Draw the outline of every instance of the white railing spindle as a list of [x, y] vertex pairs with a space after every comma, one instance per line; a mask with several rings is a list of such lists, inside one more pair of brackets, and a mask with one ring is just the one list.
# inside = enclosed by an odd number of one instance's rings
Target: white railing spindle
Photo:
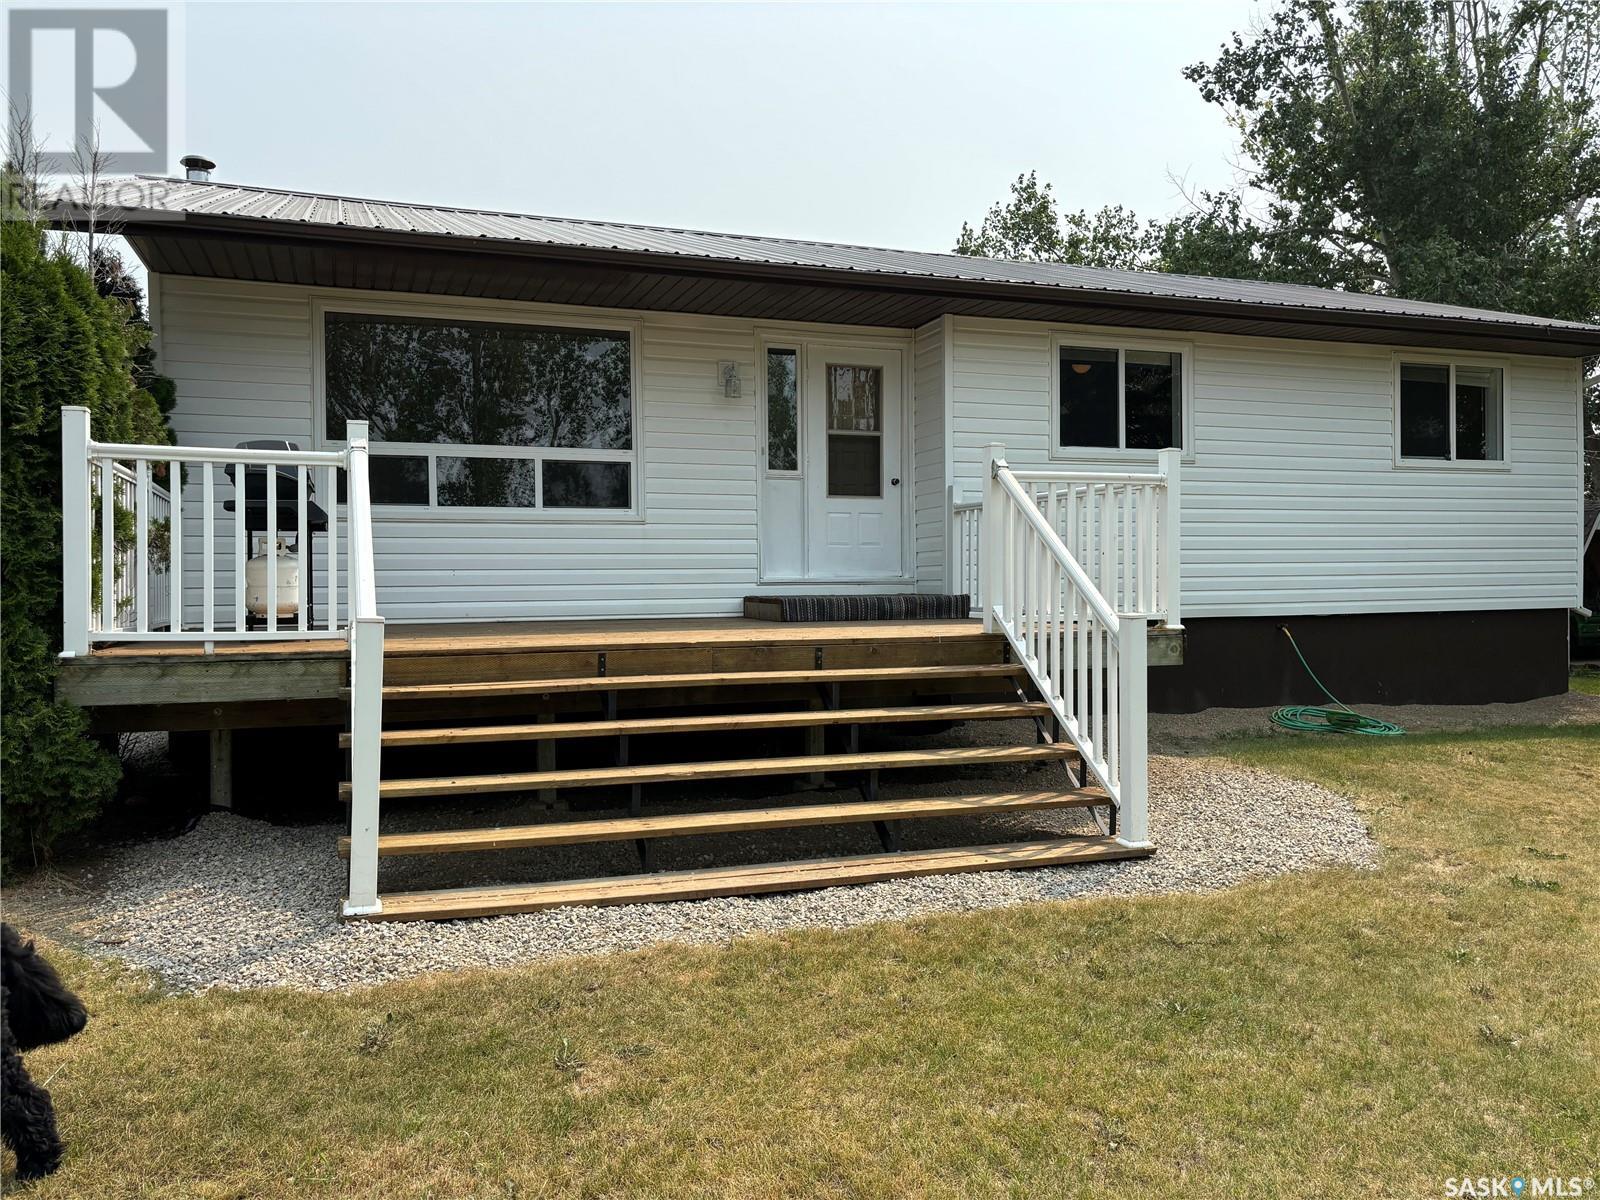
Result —
[[213, 463], [201, 463], [202, 476], [202, 630], [209, 632], [215, 628], [214, 578], [215, 562], [214, 539], [215, 532]]
[[276, 634], [278, 628], [277, 598], [279, 582], [278, 571], [279, 561], [276, 547], [278, 530], [277, 491], [278, 473], [276, 465], [268, 464], [265, 468], [265, 506], [266, 526], [264, 552], [267, 557], [268, 568], [265, 606], [266, 612], [267, 632]]
[[166, 574], [168, 595], [169, 630], [180, 633], [184, 629], [182, 571], [183, 532], [182, 527], [182, 468], [179, 461], [171, 461], [168, 466], [168, 549]]
[[246, 527], [246, 477], [247, 463], [242, 461], [235, 464], [234, 489], [234, 544], [233, 548], [234, 570], [234, 630], [243, 632], [247, 627], [246, 569], [250, 553], [249, 536]]
[[297, 467], [298, 496], [297, 501], [296, 551], [299, 569], [297, 627], [304, 632], [310, 628], [307, 621], [308, 603], [308, 575], [311, 559], [307, 530], [309, 501], [308, 496], [308, 468], [303, 463]]

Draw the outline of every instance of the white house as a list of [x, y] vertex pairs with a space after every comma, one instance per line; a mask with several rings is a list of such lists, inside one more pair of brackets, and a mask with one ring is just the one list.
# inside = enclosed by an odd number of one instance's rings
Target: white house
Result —
[[[1111, 271], [355, 199], [217, 182], [198, 169], [186, 180], [147, 180], [115, 219], [147, 269], [160, 369], [177, 382], [173, 427], [181, 446], [225, 448], [276, 438], [301, 456], [282, 460], [325, 503], [351, 420], [368, 423], [370, 530], [351, 529], [349, 550], [370, 549], [377, 612], [394, 624], [716, 618], [739, 614], [749, 596], [971, 595], [999, 623], [1024, 663], [1031, 651], [1009, 621], [1046, 630], [1068, 615], [1069, 557], [1109, 613], [1183, 630], [1182, 664], [1151, 670], [1149, 704], [1171, 710], [1315, 699], [1279, 628], [1288, 624], [1324, 679], [1347, 702], [1517, 701], [1566, 689], [1568, 610], [1580, 602], [1581, 358], [1600, 352], [1600, 326], [1294, 286]], [[176, 541], [184, 550], [166, 637], [224, 635], [245, 567], [222, 514], [207, 518], [226, 481], [189, 470]], [[1072, 691], [1060, 638], [1031, 662], [1036, 692]], [[1031, 591], [1030, 508], [1055, 531], [1037, 533], [1053, 599]], [[335, 546], [310, 602], [327, 607], [327, 582], [356, 560]], [[1034, 503], [976, 509], [1002, 477]], [[333, 607], [355, 614], [356, 581]], [[162, 628], [142, 607], [140, 630]]]

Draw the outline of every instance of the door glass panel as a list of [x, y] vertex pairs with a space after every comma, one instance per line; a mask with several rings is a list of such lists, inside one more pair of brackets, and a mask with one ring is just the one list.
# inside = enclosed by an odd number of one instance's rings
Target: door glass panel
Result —
[[881, 368], [831, 365], [828, 369], [828, 427], [830, 431], [880, 432], [882, 373]]
[[831, 497], [877, 497], [882, 495], [881, 476], [881, 439], [873, 435], [830, 434], [828, 440], [828, 490]]
[[792, 349], [772, 349], [767, 352], [767, 415], [768, 471], [794, 472], [798, 470], [798, 352]]
[[882, 369], [877, 367], [838, 365], [830, 364], [827, 369], [828, 432], [827, 437], [827, 494], [832, 497], [877, 497], [882, 495]]

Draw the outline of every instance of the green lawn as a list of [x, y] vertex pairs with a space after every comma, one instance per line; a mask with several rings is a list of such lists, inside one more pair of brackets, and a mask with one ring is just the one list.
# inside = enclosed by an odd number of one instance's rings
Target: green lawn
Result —
[[1600, 1145], [1600, 727], [1379, 740], [1277, 739], [1228, 743], [1231, 759], [1321, 781], [1358, 797], [1387, 851], [1378, 872], [1327, 871], [1255, 884], [1216, 895], [1082, 902], [637, 954], [411, 982], [345, 998], [266, 993], [171, 998], [137, 977], [61, 953], [96, 1015], [84, 1037], [32, 1060], [53, 1082], [71, 1154], [61, 1174], [32, 1192], [39, 1197], [528, 1196], [1056, 1196], [1060, 1194], [1439, 1197], [1448, 1175], [1595, 1175]]
[[1586, 667], [1574, 671], [1569, 681], [1571, 690], [1591, 695], [1600, 695], [1600, 668]]

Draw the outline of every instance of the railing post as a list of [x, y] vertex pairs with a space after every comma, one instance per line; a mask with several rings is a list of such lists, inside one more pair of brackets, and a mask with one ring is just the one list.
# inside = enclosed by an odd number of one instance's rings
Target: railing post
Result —
[[1006, 466], [1004, 444], [991, 442], [987, 447], [987, 469], [984, 481], [984, 500], [981, 512], [979, 592], [982, 599], [986, 632], [993, 633], [997, 630], [996, 602], [1000, 595], [999, 576], [1003, 553], [1003, 494], [997, 473]]
[[[90, 413], [84, 406], [63, 406], [61, 411], [62, 532], [63, 639], [61, 657], [85, 656], [89, 653], [91, 569], [92, 562], [89, 465]], [[102, 564], [102, 570], [113, 573], [116, 563], [109, 561]]]
[[1118, 774], [1119, 778], [1118, 841], [1125, 846], [1144, 848], [1150, 845], [1148, 825], [1148, 680], [1147, 623], [1143, 619], [1128, 617], [1120, 621], [1118, 635]]
[[1164, 604], [1164, 625], [1170, 629], [1182, 629], [1181, 597], [1181, 480], [1180, 469], [1182, 450], [1166, 449], [1158, 453], [1159, 470], [1164, 480], [1161, 537], [1162, 560], [1160, 574]]
[[378, 895], [379, 784], [381, 773], [381, 747], [384, 623], [382, 617], [354, 617], [349, 626], [351, 657], [351, 732], [350, 771], [352, 787], [350, 821], [349, 889], [342, 911], [346, 917], [368, 915], [382, 911]]
[[349, 890], [342, 909], [345, 917], [368, 915], [382, 911], [377, 891], [380, 800], [384, 624], [376, 609], [366, 422], [350, 421], [347, 432], [350, 598], [349, 642], [351, 659], [350, 764], [351, 784]]
[[957, 491], [955, 484], [947, 484], [945, 548], [945, 572], [947, 584], [946, 591], [951, 594], [957, 593], [960, 584], [961, 568], [959, 557], [960, 517], [955, 510]]

